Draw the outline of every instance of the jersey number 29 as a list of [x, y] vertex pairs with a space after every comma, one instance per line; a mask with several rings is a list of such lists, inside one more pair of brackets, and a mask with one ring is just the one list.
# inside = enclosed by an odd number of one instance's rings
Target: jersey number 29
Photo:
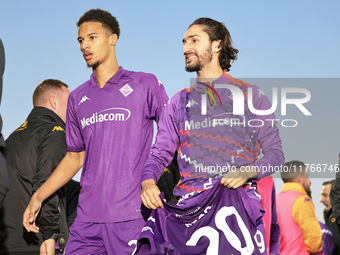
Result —
[[[243, 255], [248, 255], [253, 254], [254, 250], [254, 245], [252, 240], [251, 235], [241, 217], [235, 208], [236, 207], [231, 206], [229, 207], [225, 206], [220, 209], [216, 214], [215, 219], [215, 223], [216, 227], [224, 233], [225, 237], [229, 243], [234, 249], [238, 251]], [[186, 244], [188, 246], [196, 246], [197, 243], [202, 236], [206, 236], [209, 240], [209, 245], [206, 252], [206, 255], [218, 255], [219, 241], [219, 232], [215, 229], [209, 226], [206, 226], [196, 230]], [[246, 247], [241, 247], [241, 242], [237, 235], [231, 230], [226, 221], [226, 218], [231, 215], [235, 215], [238, 224], [246, 243]], [[258, 229], [254, 237], [256, 243], [261, 253], [265, 252], [265, 244], [263, 235]]]

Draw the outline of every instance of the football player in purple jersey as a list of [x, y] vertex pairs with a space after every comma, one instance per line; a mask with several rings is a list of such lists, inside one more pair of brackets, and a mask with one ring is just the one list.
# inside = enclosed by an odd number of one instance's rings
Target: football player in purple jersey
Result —
[[49, 195], [67, 182], [82, 168], [81, 185], [82, 189], [79, 195], [79, 199], [76, 218], [70, 230], [70, 236], [65, 250], [65, 254], [132, 254], [135, 248], [139, 231], [145, 225], [144, 217], [150, 213], [148, 209], [142, 206], [140, 195], [141, 190], [140, 179], [144, 163], [150, 151], [153, 135], [153, 121], [157, 122], [168, 99], [162, 84], [154, 75], [140, 72], [127, 71], [118, 65], [115, 48], [120, 32], [118, 21], [109, 12], [99, 9], [93, 9], [86, 12], [78, 21], [78, 40], [81, 52], [88, 66], [92, 68], [93, 72], [89, 80], [74, 90], [70, 95], [67, 108], [66, 135], [67, 153], [52, 175], [41, 188], [36, 191], [24, 214], [23, 224], [28, 231], [39, 232], [35, 220], [42, 203]]
[[[234, 78], [227, 73], [230, 69], [232, 63], [237, 57], [238, 50], [233, 47], [230, 35], [224, 24], [209, 18], [200, 18], [193, 22], [189, 27], [183, 38], [183, 51], [187, 72], [197, 72], [197, 79], [189, 89], [182, 90], [171, 99], [164, 109], [159, 125], [157, 137], [143, 171], [141, 183], [142, 188], [141, 197], [145, 206], [152, 209], [164, 208], [163, 202], [159, 196], [160, 192], [156, 184], [165, 166], [169, 164], [173, 157], [174, 153], [178, 148], [178, 161], [181, 178], [174, 190], [174, 194], [179, 200], [178, 206], [184, 208], [189, 205], [198, 204], [200, 196], [218, 183], [231, 189], [243, 189], [260, 210], [260, 199], [256, 190], [256, 181], [280, 169], [284, 161], [281, 142], [273, 113], [262, 115], [253, 112], [271, 110], [271, 104], [267, 96], [255, 85], [251, 85]], [[256, 223], [263, 228], [262, 220]], [[225, 254], [222, 250], [218, 250], [220, 254]], [[262, 151], [264, 157], [259, 157]]]

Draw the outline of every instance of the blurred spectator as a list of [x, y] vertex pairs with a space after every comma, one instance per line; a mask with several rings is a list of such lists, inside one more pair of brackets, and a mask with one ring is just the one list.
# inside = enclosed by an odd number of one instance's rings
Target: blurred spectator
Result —
[[281, 177], [284, 183], [283, 190], [276, 196], [277, 202], [277, 211], [278, 221], [280, 228], [280, 255], [287, 255], [297, 254], [302, 255], [309, 255], [309, 253], [316, 253], [321, 251], [323, 246], [322, 241], [322, 232], [318, 221], [315, 214], [315, 208], [311, 198], [311, 194], [309, 174], [306, 169], [304, 163], [299, 161], [291, 161], [286, 163], [285, 163], [281, 173]]
[[[337, 220], [337, 223], [340, 224], [340, 172], [339, 170], [336, 174], [336, 178], [333, 184], [332, 185], [330, 195], [330, 199], [333, 210], [333, 218], [334, 216]], [[340, 166], [340, 161], [339, 164]]]
[[[326, 224], [319, 222], [323, 235], [323, 248], [321, 252], [322, 255], [332, 255], [333, 253], [333, 240], [332, 233], [330, 227], [330, 217], [332, 213], [332, 206], [330, 200], [330, 193], [332, 185], [334, 182], [334, 180], [329, 180], [331, 181], [326, 181], [322, 183], [322, 189], [320, 202], [324, 204], [325, 205], [324, 214], [324, 220]], [[317, 255], [320, 253], [316, 254]]]
[[333, 212], [332, 207], [330, 200], [330, 192], [332, 185], [333, 184], [335, 180], [331, 180], [322, 183], [322, 190], [320, 202], [324, 204], [325, 205], [324, 214], [324, 219], [327, 226], [329, 226], [329, 220], [330, 216], [332, 213]]
[[330, 219], [329, 224], [333, 237], [333, 241], [334, 247], [333, 254], [336, 255], [340, 255], [340, 172], [336, 172], [336, 178], [333, 184], [332, 185], [330, 193], [330, 200], [332, 207], [332, 213], [329, 218]]

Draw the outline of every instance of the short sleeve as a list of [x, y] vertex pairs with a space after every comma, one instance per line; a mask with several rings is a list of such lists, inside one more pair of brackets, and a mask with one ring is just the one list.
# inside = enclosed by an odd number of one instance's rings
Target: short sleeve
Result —
[[165, 89], [163, 85], [154, 75], [150, 75], [149, 82], [150, 82], [148, 91], [147, 100], [147, 104], [149, 112], [149, 117], [153, 119], [158, 123], [158, 122], [163, 110], [166, 103], [169, 99], [166, 93]]
[[68, 151], [77, 152], [84, 151], [85, 149], [84, 141], [83, 141], [80, 129], [78, 120], [76, 116], [74, 104], [74, 98], [72, 94], [73, 93], [71, 93], [68, 100], [67, 112], [66, 121], [66, 139], [67, 149]]

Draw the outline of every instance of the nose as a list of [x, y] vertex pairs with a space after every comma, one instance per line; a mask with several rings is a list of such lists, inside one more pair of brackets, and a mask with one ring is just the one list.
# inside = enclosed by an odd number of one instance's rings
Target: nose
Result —
[[81, 42], [80, 46], [80, 50], [83, 51], [88, 48], [89, 48], [89, 44], [87, 40], [85, 39]]
[[325, 199], [321, 194], [320, 203], [322, 203], [326, 200]]
[[190, 52], [191, 49], [188, 43], [185, 43], [183, 47], [183, 53], [184, 55], [189, 52]]

